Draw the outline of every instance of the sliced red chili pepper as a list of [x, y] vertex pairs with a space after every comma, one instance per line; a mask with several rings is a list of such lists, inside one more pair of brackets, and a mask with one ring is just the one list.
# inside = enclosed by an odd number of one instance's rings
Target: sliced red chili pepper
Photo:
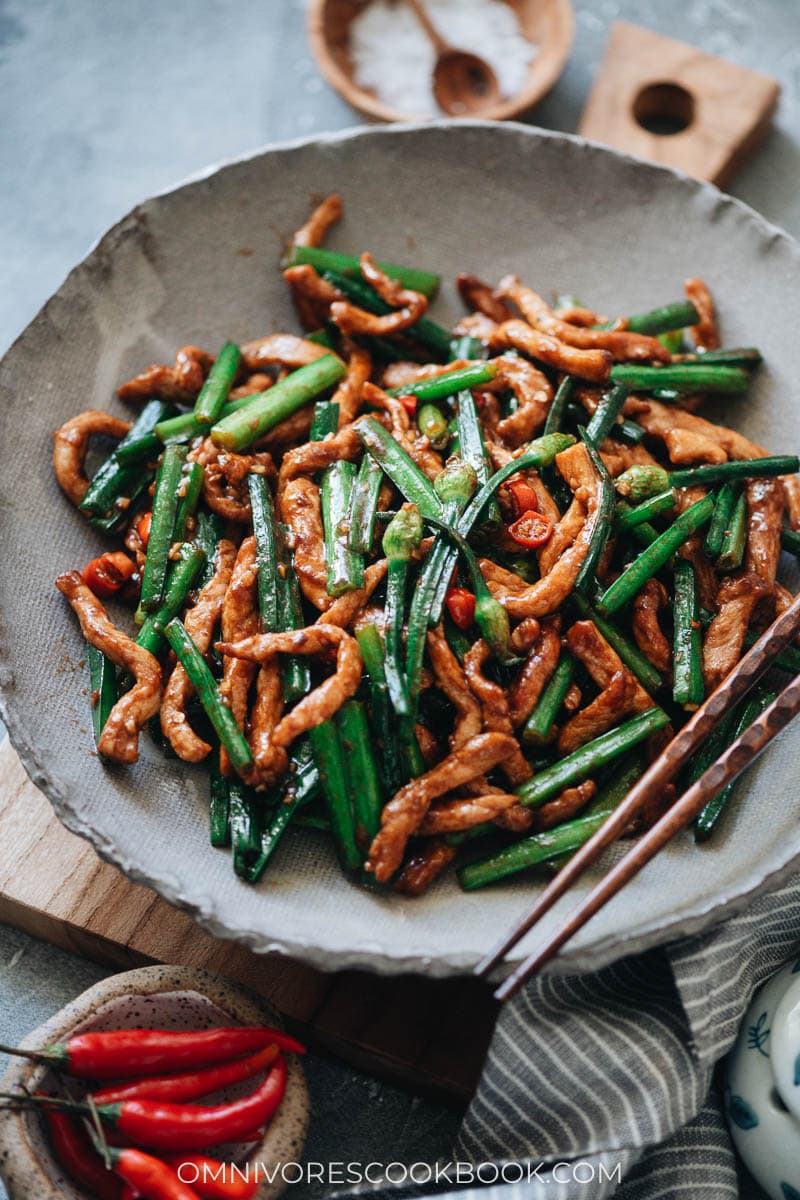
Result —
[[117, 593], [129, 581], [136, 571], [136, 565], [123, 551], [105, 553], [87, 564], [81, 573], [84, 583], [100, 598], [107, 598]]
[[252, 1165], [246, 1162], [241, 1166], [227, 1162], [221, 1162], [201, 1154], [186, 1154], [167, 1158], [168, 1162], [178, 1174], [181, 1179], [190, 1184], [199, 1195], [207, 1200], [249, 1200], [257, 1194], [260, 1184], [257, 1172]]
[[116, 1103], [129, 1099], [143, 1098], [176, 1101], [186, 1101], [203, 1096], [253, 1076], [267, 1069], [278, 1055], [278, 1047], [274, 1042], [250, 1056], [188, 1073], [146, 1077], [133, 1082], [110, 1086], [93, 1093], [93, 1101], [99, 1105]]
[[445, 602], [450, 616], [456, 626], [463, 631], [469, 629], [475, 618], [476, 599], [474, 594], [465, 588], [453, 587], [447, 591]]
[[167, 1151], [200, 1150], [218, 1143], [233, 1142], [270, 1120], [285, 1094], [287, 1071], [285, 1058], [279, 1057], [264, 1082], [250, 1095], [227, 1104], [206, 1106], [139, 1099], [100, 1107], [96, 1110], [103, 1122], [111, 1125], [136, 1144]]
[[521, 546], [528, 549], [536, 548], [546, 543], [552, 535], [554, 526], [549, 519], [538, 512], [528, 511], [521, 516], [507, 528], [512, 538]]
[[54, 1154], [57, 1160], [72, 1181], [81, 1185], [87, 1193], [98, 1200], [122, 1200], [122, 1184], [106, 1167], [78, 1122], [68, 1114], [54, 1109], [47, 1109], [44, 1114]]
[[[37, 1059], [81, 1077], [100, 1079], [134, 1078], [192, 1067], [201, 1067], [243, 1056], [273, 1043], [283, 1050], [301, 1054], [306, 1052], [304, 1046], [291, 1036], [270, 1027], [235, 1026], [195, 1031], [177, 1031], [146, 1029], [133, 1029], [97, 1032], [75, 1035], [66, 1042], [53, 1044], [33, 1054]], [[32, 1052], [22, 1051], [24, 1057]]]
[[143, 547], [147, 546], [149, 541], [150, 531], [152, 523], [152, 511], [147, 511], [141, 515], [136, 523], [136, 530]]
[[408, 413], [412, 416], [416, 415], [418, 401], [416, 396], [413, 394], [407, 394], [409, 395], [400, 396], [399, 399], [401, 403]]
[[521, 478], [509, 480], [506, 486], [512, 498], [516, 512], [518, 517], [529, 511], [538, 510], [538, 499], [534, 488], [525, 480]]
[[187, 1183], [183, 1182], [173, 1167], [159, 1159], [138, 1149], [127, 1148], [120, 1150], [111, 1150], [110, 1154], [114, 1169], [118, 1176], [134, 1189], [134, 1194], [140, 1196], [145, 1200], [198, 1200], [199, 1193]]

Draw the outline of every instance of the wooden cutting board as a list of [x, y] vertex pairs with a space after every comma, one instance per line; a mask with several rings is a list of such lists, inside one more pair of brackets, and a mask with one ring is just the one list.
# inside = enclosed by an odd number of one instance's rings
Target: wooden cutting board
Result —
[[419, 976], [384, 977], [356, 971], [327, 974], [281, 956], [257, 955], [241, 946], [210, 937], [186, 914], [170, 906], [150, 889], [130, 882], [114, 867], [102, 861], [88, 843], [63, 828], [44, 795], [31, 783], [7, 737], [0, 748], [0, 920], [68, 951], [121, 970], [153, 961], [204, 968], [244, 984], [264, 996], [312, 1046], [341, 1058], [357, 1068], [446, 1101], [463, 1104], [473, 1092], [494, 1024], [496, 1007], [486, 986], [470, 978], [435, 981]]

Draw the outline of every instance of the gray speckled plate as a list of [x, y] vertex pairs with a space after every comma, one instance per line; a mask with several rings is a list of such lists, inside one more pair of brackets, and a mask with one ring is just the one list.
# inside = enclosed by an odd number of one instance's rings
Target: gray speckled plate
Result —
[[[76, 622], [50, 583], [59, 571], [84, 563], [102, 544], [57, 490], [50, 468], [50, 430], [89, 405], [120, 411], [114, 386], [153, 360], [169, 361], [182, 342], [218, 347], [225, 337], [244, 340], [271, 330], [297, 328], [277, 263], [287, 236], [303, 219], [312, 199], [336, 188], [345, 199], [346, 218], [332, 240], [334, 248], [371, 249], [382, 258], [430, 266], [450, 281], [462, 269], [494, 279], [513, 269], [542, 291], [569, 290], [606, 312], [637, 311], [679, 297], [685, 276], [701, 274], [714, 289], [727, 344], [759, 344], [767, 359], [748, 395], [728, 403], [724, 415], [756, 440], [782, 451], [800, 448], [800, 387], [793, 361], [800, 250], [786, 235], [716, 189], [576, 139], [519, 126], [457, 122], [361, 131], [278, 147], [223, 167], [140, 206], [105, 236], [21, 336], [0, 367], [0, 424], [4, 454], [0, 493], [0, 608], [4, 625], [0, 673], [11, 737], [33, 779], [46, 791], [62, 820], [134, 879], [149, 884], [216, 934], [241, 940], [256, 950], [288, 952], [324, 968], [365, 966], [382, 971], [424, 970], [440, 976], [467, 970], [519, 913], [537, 885], [530, 877], [464, 896], [451, 876], [417, 902], [362, 892], [342, 879], [326, 844], [315, 835], [291, 831], [262, 883], [254, 890], [236, 880], [227, 855], [208, 847], [206, 774], [166, 760], [144, 739], [141, 759], [134, 769], [104, 769], [92, 754], [82, 646]], [[559, 965], [579, 971], [709, 924], [791, 870], [800, 854], [800, 792], [795, 783], [800, 734], [790, 729], [751, 772], [719, 837], [700, 850], [681, 837], [574, 940]], [[433, 312], [445, 322], [462, 311], [448, 282]]]

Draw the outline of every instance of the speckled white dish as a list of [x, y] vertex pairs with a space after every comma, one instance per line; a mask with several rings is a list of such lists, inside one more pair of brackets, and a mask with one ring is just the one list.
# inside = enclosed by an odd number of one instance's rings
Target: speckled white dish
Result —
[[[104, 769], [93, 755], [78, 625], [49, 581], [95, 555], [103, 543], [59, 493], [50, 469], [50, 431], [67, 417], [90, 405], [122, 411], [113, 388], [150, 361], [170, 361], [177, 346], [189, 341], [214, 348], [228, 336], [241, 341], [271, 330], [298, 328], [277, 266], [287, 236], [304, 219], [313, 198], [335, 189], [343, 194], [347, 214], [331, 245], [437, 269], [447, 281], [432, 315], [446, 323], [462, 311], [451, 282], [459, 269], [494, 279], [513, 269], [543, 292], [570, 291], [606, 312], [637, 311], [680, 297], [685, 276], [699, 274], [714, 288], [727, 344], [757, 344], [767, 357], [748, 396], [728, 402], [722, 415], [754, 439], [783, 452], [800, 447], [800, 391], [793, 353], [800, 272], [800, 247], [748, 209], [713, 188], [574, 138], [509, 124], [436, 122], [353, 132], [265, 150], [141, 204], [106, 235], [34, 320], [0, 365], [0, 434], [5, 451], [0, 488], [0, 610], [4, 625], [0, 672], [10, 733], [32, 778], [47, 792], [62, 820], [128, 874], [194, 914], [209, 930], [261, 950], [282, 950], [327, 969], [360, 965], [387, 972], [422, 970], [441, 976], [469, 969], [517, 916], [538, 885], [525, 877], [465, 896], [449, 876], [418, 901], [371, 894], [344, 881], [324, 838], [292, 829], [261, 884], [253, 890], [234, 877], [228, 855], [207, 845], [207, 774], [163, 758], [145, 737], [140, 762], [132, 769]], [[678, 839], [574, 939], [558, 965], [580, 971], [709, 924], [791, 870], [800, 855], [800, 795], [795, 782], [800, 730], [790, 729], [752, 770], [718, 836], [699, 850], [688, 835]], [[547, 929], [560, 920], [577, 893], [549, 915]]]
[[[150, 966], [108, 977], [87, 990], [24, 1039], [21, 1048], [38, 1049], [82, 1031], [143, 1027], [180, 1030], [209, 1028], [216, 1025], [280, 1025], [278, 1016], [258, 998], [205, 971], [169, 966]], [[12, 1200], [94, 1200], [65, 1176], [50, 1148], [42, 1120], [36, 1113], [0, 1112], [0, 1175]], [[278, 1110], [258, 1145], [232, 1145], [210, 1149], [211, 1156], [245, 1165], [263, 1180], [255, 1200], [274, 1200], [286, 1186], [279, 1166], [300, 1161], [309, 1120], [309, 1100], [302, 1068], [297, 1055], [287, 1055], [287, 1089]], [[52, 1071], [22, 1058], [11, 1062], [0, 1084], [0, 1091], [57, 1091]], [[246, 1094], [262, 1081], [263, 1075], [213, 1094], [201, 1102], [224, 1103]]]

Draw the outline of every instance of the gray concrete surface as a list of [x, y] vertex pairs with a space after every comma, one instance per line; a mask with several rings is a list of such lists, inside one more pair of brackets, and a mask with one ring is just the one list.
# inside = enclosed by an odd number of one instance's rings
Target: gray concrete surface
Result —
[[[0, 352], [8, 345], [104, 229], [138, 201], [209, 164], [273, 141], [356, 125], [360, 119], [318, 76], [304, 36], [304, 0], [58, 0], [0, 0]], [[800, 231], [800, 2], [789, 0], [576, 0], [576, 40], [571, 62], [556, 88], [529, 119], [548, 128], [574, 131], [612, 20], [631, 20], [776, 75], [784, 87], [776, 124], [765, 145], [730, 190], [797, 236]], [[456, 1120], [453, 1114], [321, 1059], [312, 1058], [308, 1066], [315, 1112], [308, 1154], [313, 1158], [381, 1158], [430, 1158], [447, 1151]], [[0, 927], [0, 1041], [12, 1042], [104, 973], [102, 968], [57, 951], [15, 931]]]

